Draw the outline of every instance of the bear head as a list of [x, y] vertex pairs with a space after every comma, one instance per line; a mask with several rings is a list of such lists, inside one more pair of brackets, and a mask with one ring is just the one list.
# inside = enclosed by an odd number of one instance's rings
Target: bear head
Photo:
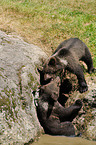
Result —
[[48, 83], [46, 82], [50, 82], [53, 77], [53, 79], [57, 77], [56, 76], [60, 75], [63, 70], [65, 70], [65, 68], [67, 65], [67, 61], [63, 59], [53, 55], [53, 57], [52, 55], [49, 59], [48, 57], [48, 60], [46, 60], [43, 66], [43, 69], [40, 71], [38, 68], [40, 75], [40, 81], [42, 84], [40, 85], [43, 85], [44, 82], [44, 85]]

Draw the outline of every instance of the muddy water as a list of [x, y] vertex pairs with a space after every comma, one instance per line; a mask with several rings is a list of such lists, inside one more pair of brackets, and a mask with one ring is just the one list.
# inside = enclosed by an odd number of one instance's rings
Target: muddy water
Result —
[[91, 141], [84, 139], [80, 137], [73, 137], [75, 138], [71, 137], [57, 136], [43, 135], [42, 135], [39, 140], [31, 144], [34, 145], [96, 145], [96, 142], [95, 141]]

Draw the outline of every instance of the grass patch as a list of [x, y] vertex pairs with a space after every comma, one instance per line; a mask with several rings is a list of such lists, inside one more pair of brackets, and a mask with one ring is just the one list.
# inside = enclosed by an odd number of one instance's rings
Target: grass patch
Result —
[[50, 55], [62, 41], [71, 37], [77, 37], [81, 39], [89, 48], [92, 54], [94, 62], [94, 66], [96, 67], [96, 15], [95, 0], [78, 0], [80, 1], [74, 0], [52, 0], [22, 0], [0, 0], [0, 29], [5, 31], [9, 33], [10, 32], [14, 31], [25, 39], [27, 42], [32, 43], [40, 47]]

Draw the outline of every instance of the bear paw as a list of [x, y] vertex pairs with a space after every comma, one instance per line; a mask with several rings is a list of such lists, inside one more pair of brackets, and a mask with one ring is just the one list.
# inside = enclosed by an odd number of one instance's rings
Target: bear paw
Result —
[[81, 86], [79, 88], [79, 92], [82, 93], [86, 92], [88, 89], [88, 87], [86, 83], [84, 82], [82, 82]]

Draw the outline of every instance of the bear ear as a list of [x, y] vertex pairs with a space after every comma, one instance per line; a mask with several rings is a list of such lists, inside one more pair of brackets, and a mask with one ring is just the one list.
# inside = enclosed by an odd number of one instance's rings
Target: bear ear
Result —
[[50, 60], [48, 65], [55, 66], [56, 64], [56, 58], [54, 57], [53, 56]]

